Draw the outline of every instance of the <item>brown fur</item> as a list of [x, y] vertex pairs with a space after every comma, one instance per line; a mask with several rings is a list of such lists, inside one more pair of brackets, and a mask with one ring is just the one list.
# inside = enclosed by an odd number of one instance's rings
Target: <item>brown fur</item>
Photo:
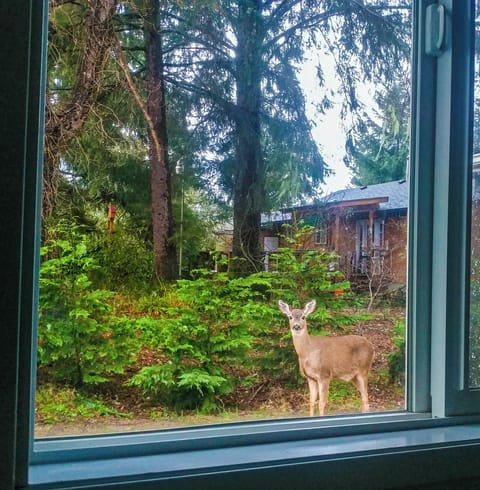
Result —
[[330, 381], [334, 379], [340, 379], [351, 382], [360, 390], [363, 412], [369, 412], [368, 391], [368, 374], [373, 360], [374, 352], [373, 346], [366, 338], [356, 335], [350, 335], [335, 337], [313, 336], [309, 335], [306, 321], [306, 317], [315, 310], [316, 303], [313, 299], [302, 309], [290, 309], [289, 305], [279, 300], [278, 304], [281, 311], [288, 317], [294, 345], [298, 356], [300, 372], [306, 377], [309, 386], [310, 396], [310, 415], [313, 416], [317, 399], [320, 415], [323, 415], [327, 401]]

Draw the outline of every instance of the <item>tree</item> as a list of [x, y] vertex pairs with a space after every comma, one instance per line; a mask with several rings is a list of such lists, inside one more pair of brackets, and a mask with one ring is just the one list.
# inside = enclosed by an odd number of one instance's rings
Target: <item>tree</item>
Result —
[[172, 238], [173, 232], [170, 173], [168, 161], [168, 143], [167, 132], [166, 99], [164, 81], [164, 68], [162, 34], [160, 23], [159, 0], [147, 0], [146, 5], [147, 16], [144, 23], [144, 31], [147, 73], [147, 104], [148, 116], [152, 124], [149, 127], [149, 154], [151, 178], [150, 184], [151, 194], [153, 241], [154, 255], [154, 271], [157, 277], [163, 279], [173, 279], [176, 274], [176, 250]]
[[[392, 78], [393, 69], [409, 51], [398, 28], [399, 13], [381, 1], [357, 2], [310, 0], [213, 0], [204, 2], [200, 11], [194, 6], [182, 5], [181, 10], [165, 12], [176, 34], [183, 36], [182, 47], [169, 61], [168, 81], [180, 85], [194, 95], [196, 107], [195, 117], [214, 138], [208, 150], [223, 152], [216, 160], [219, 170], [219, 183], [233, 204], [234, 235], [233, 255], [242, 259], [237, 272], [246, 273], [261, 268], [259, 238], [260, 214], [271, 205], [294, 200], [313, 192], [328, 171], [311, 135], [311, 123], [305, 115], [305, 101], [298, 79], [298, 71], [308, 47], [324, 48], [334, 54], [346, 101], [346, 109], [358, 110], [356, 86], [361, 79]], [[321, 66], [319, 69], [319, 84], [323, 83]]]
[[71, 142], [81, 131], [96, 101], [102, 87], [104, 76], [104, 71], [112, 44], [113, 27], [112, 22], [118, 0], [92, 0], [76, 2], [65, 0], [52, 0], [51, 5], [51, 21], [50, 32], [55, 41], [49, 50], [49, 81], [46, 102], [45, 143], [45, 154], [43, 180], [43, 216], [51, 216], [55, 208], [59, 182], [59, 171], [62, 154]]
[[405, 179], [409, 152], [409, 95], [408, 76], [405, 76], [403, 85], [400, 80], [381, 92], [377, 93], [376, 100], [379, 109], [371, 116], [366, 115], [364, 120], [358, 126], [348, 142], [350, 153], [347, 163], [354, 172], [352, 183], [359, 186], [368, 185], [397, 180]]
[[[360, 108], [355, 88], [362, 79], [392, 79], [399, 62], [408, 51], [399, 29], [401, 14], [381, 1], [357, 2], [314, 0], [201, 0], [193, 3], [176, 1], [162, 2], [129, 0], [117, 7], [115, 18], [116, 36], [105, 33], [103, 59], [84, 35], [72, 34], [64, 40], [54, 32], [56, 42], [53, 54], [65, 47], [69, 54], [64, 63], [53, 64], [50, 81], [58, 89], [48, 98], [58, 111], [69, 101], [78, 76], [71, 67], [82, 58], [79, 53], [95, 52], [96, 70], [88, 73], [97, 80], [89, 92], [93, 96], [89, 111], [80, 112], [78, 129], [71, 133], [61, 125], [58, 132], [87, 142], [90, 136], [80, 130], [91, 126], [98, 112], [111, 113], [109, 128], [98, 124], [98, 133], [112, 140], [111, 148], [139, 148], [136, 153], [128, 151], [128, 165], [123, 165], [118, 154], [111, 164], [101, 148], [102, 165], [93, 164], [90, 151], [88, 160], [69, 138], [51, 139], [55, 153], [52, 169], [68, 168], [73, 173], [62, 181], [70, 191], [81, 177], [81, 191], [93, 184], [97, 188], [96, 205], [103, 203], [107, 194], [115, 192], [105, 188], [100, 175], [109, 175], [104, 181], [119, 183], [133, 195], [137, 180], [128, 176], [136, 161], [144, 179], [145, 170], [151, 169], [152, 222], [157, 276], [172, 277], [175, 267], [171, 210], [172, 191], [170, 183], [168, 117], [180, 117], [184, 127], [174, 148], [170, 151], [173, 161], [187, 154], [192, 174], [214, 189], [214, 194], [233, 207], [234, 235], [234, 255], [242, 259], [234, 263], [236, 272], [243, 274], [262, 268], [259, 234], [261, 212], [293, 204], [315, 193], [328, 170], [311, 133], [312, 123], [306, 116], [305, 99], [298, 78], [307, 48], [323, 49], [333, 53], [345, 98], [345, 111]], [[122, 105], [118, 69], [105, 59], [106, 53], [116, 53], [112, 58], [122, 67], [124, 78], [141, 111], [131, 109], [131, 102]], [[87, 6], [92, 9], [102, 2], [58, 6], [58, 14], [73, 11], [79, 16]], [[149, 163], [140, 157], [145, 147], [145, 133], [149, 139]], [[129, 124], [142, 113], [146, 123], [135, 128]], [[322, 68], [318, 66], [319, 84], [324, 85]], [[86, 17], [77, 25], [84, 26]]]
[[[142, 134], [145, 129], [149, 136], [148, 148], [150, 176], [151, 229], [154, 252], [154, 274], [156, 278], [173, 279], [176, 269], [176, 255], [173, 237], [171, 190], [168, 163], [168, 147], [162, 47], [158, 1], [122, 3], [117, 9], [117, 2], [92, 1], [85, 4], [54, 2], [55, 14], [52, 19], [51, 68], [49, 77], [51, 89], [47, 107], [46, 152], [44, 187], [45, 216], [53, 215], [61, 182], [69, 194], [72, 189], [80, 190], [83, 199], [93, 199], [97, 206], [113, 199], [119, 199], [132, 211], [142, 197], [146, 194], [137, 183], [145, 184], [145, 145]], [[139, 61], [143, 65], [140, 75], [146, 71], [146, 84], [137, 89], [129, 66], [137, 67]], [[122, 52], [119, 36], [127, 48], [141, 54], [135, 65], [129, 65]], [[124, 78], [132, 95], [131, 100], [126, 100]], [[146, 130], [139, 119], [141, 113], [145, 117]], [[140, 222], [145, 224], [144, 213], [140, 210]], [[65, 170], [71, 173], [67, 178], [60, 179]], [[68, 199], [78, 197], [79, 192], [72, 192]]]

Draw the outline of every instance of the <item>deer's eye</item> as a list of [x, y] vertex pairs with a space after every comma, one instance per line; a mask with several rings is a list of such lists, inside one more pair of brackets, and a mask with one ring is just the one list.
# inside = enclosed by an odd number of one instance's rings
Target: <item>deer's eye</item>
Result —
[[307, 317], [303, 316], [301, 318], [302, 320], [306, 320], [304, 319]]
[[293, 320], [293, 316], [289, 316], [289, 319], [292, 320]]

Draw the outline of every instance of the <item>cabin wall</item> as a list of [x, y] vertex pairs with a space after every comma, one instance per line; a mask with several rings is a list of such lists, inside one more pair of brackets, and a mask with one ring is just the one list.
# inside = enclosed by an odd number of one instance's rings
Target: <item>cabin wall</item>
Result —
[[[300, 251], [323, 249], [327, 251], [336, 253], [339, 257], [340, 270], [351, 280], [359, 279], [354, 268], [357, 236], [357, 219], [365, 219], [365, 215], [344, 210], [340, 213], [331, 213], [327, 215], [327, 244], [321, 244], [315, 243], [315, 234], [307, 234], [297, 241], [295, 248]], [[401, 284], [406, 284], [406, 259], [407, 237], [407, 218], [405, 212], [398, 212], [394, 214], [388, 214], [376, 212], [373, 218], [384, 217], [384, 246], [378, 250], [382, 257], [385, 280]], [[289, 227], [282, 227], [279, 223], [261, 230], [261, 238], [263, 247], [265, 237], [278, 237], [278, 247], [291, 247], [292, 245], [285, 237]], [[311, 215], [304, 214], [297, 217], [298, 221], [305, 218], [305, 222], [312, 222]]]

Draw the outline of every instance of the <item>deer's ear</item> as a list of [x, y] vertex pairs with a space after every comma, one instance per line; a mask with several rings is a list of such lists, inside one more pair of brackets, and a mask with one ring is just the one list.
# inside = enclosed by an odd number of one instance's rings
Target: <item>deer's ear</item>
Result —
[[316, 300], [312, 300], [306, 304], [304, 310], [304, 314], [305, 316], [311, 313], [315, 310], [316, 304]]
[[288, 304], [280, 300], [279, 299], [278, 304], [280, 311], [286, 315], [289, 315], [290, 313], [290, 309]]

